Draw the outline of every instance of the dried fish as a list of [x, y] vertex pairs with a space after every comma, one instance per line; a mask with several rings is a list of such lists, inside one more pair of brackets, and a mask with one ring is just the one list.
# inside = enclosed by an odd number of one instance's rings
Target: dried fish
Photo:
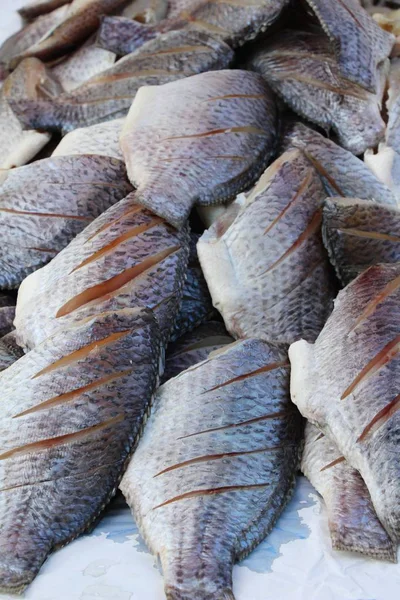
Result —
[[35, 19], [41, 15], [48, 13], [58, 8], [70, 3], [71, 0], [36, 0], [18, 9], [18, 13], [25, 19], [30, 20]]
[[89, 154], [93, 154], [113, 157], [122, 161], [123, 158], [119, 143], [119, 137], [125, 120], [121, 118], [87, 127], [77, 129], [64, 136], [54, 151], [52, 156], [57, 156]]

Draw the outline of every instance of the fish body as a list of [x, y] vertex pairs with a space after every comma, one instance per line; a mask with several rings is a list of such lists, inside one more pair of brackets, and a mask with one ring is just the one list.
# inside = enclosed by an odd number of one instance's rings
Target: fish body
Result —
[[132, 510], [142, 533], [151, 551], [160, 557], [163, 571], [166, 597], [170, 600], [209, 600], [214, 599], [233, 600], [232, 583], [232, 564], [247, 555], [268, 533], [291, 495], [295, 480], [302, 429], [301, 421], [288, 396], [287, 356], [285, 349], [259, 340], [249, 339], [226, 346], [213, 354], [206, 360], [188, 369], [159, 388], [146, 428], [120, 487]]
[[2, 235], [2, 244], [0, 250], [0, 287], [10, 289], [16, 288], [28, 274], [47, 263], [79, 233], [87, 225], [106, 209], [126, 196], [132, 189], [126, 178], [124, 162], [105, 156], [81, 155], [79, 156], [60, 156], [44, 159], [22, 167], [3, 172], [0, 181], [0, 219]]
[[51, 156], [79, 155], [90, 154], [101, 155], [115, 158], [122, 161], [123, 157], [119, 143], [119, 138], [123, 125], [124, 119], [121, 118], [74, 130], [64, 136], [53, 152]]
[[396, 562], [397, 548], [381, 524], [376, 514], [367, 488], [358, 471], [349, 466], [340, 453], [336, 445], [316, 427], [308, 422], [305, 428], [305, 442], [301, 464], [301, 469], [323, 498], [326, 505], [332, 546], [336, 550], [356, 552], [363, 554], [372, 558]]
[[326, 193], [317, 172], [300, 150], [293, 150], [285, 153], [268, 167], [241, 207], [234, 204], [202, 236], [197, 247], [200, 261], [215, 307], [221, 313], [228, 331], [234, 338], [254, 337], [286, 343], [302, 338], [314, 340], [322, 328], [331, 310], [335, 289], [321, 235], [322, 206]]
[[372, 266], [349, 284], [337, 297], [334, 310], [313, 346], [302, 340], [292, 345], [289, 351], [291, 366], [291, 397], [303, 415], [320, 428], [337, 446], [341, 455], [345, 457], [350, 466], [358, 470], [368, 489], [378, 518], [394, 542], [398, 543], [400, 536], [400, 446], [399, 357], [400, 340], [399, 333], [400, 263]]
[[331, 198], [326, 201], [323, 211], [323, 234], [324, 242], [339, 279], [346, 285], [363, 271], [372, 265], [380, 263], [393, 263], [400, 262], [400, 214], [399, 209], [369, 201], [346, 198]]
[[13, 328], [13, 322], [15, 315], [15, 306], [11, 305], [9, 306], [0, 307], [0, 337], [2, 337], [9, 333]]
[[33, 101], [22, 99], [11, 102], [12, 108], [25, 127], [32, 127], [32, 123], [44, 130], [61, 130], [68, 131], [80, 127], [86, 127], [100, 122], [126, 116], [139, 88], [146, 85], [156, 85], [179, 79], [204, 71], [228, 67], [233, 59], [233, 52], [229, 47], [206, 34], [194, 32], [172, 32], [147, 44], [136, 52], [117, 61], [113, 67], [94, 77], [71, 92], [62, 94], [56, 98]]
[[275, 151], [277, 116], [274, 99], [269, 89], [258, 74], [237, 70], [223, 70], [216, 72], [208, 72], [164, 85], [141, 88], [138, 93], [126, 119], [120, 140], [130, 180], [137, 189], [138, 201], [176, 227], [181, 227], [188, 217], [193, 204], [210, 204], [227, 201], [241, 191], [251, 186], [263, 170]]
[[[24, 353], [22, 348], [17, 344], [15, 337], [15, 331], [10, 330], [7, 334], [0, 338], [0, 372], [6, 369], [23, 356]], [[4, 309], [0, 309], [0, 313], [1, 311]]]
[[58, 8], [70, 3], [71, 0], [35, 0], [34, 2], [30, 2], [24, 6], [18, 9], [18, 13], [26, 20], [32, 20], [44, 14], [46, 14]]

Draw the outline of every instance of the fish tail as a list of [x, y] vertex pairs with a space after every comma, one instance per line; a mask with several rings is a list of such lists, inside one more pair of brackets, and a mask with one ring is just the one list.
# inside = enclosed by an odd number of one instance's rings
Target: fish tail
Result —
[[196, 587], [190, 590], [186, 589], [184, 590], [168, 586], [165, 590], [167, 600], [236, 600], [232, 590], [228, 588], [222, 589], [218, 591], [201, 590]]
[[29, 130], [33, 129], [49, 131], [53, 130], [57, 130], [59, 125], [57, 117], [56, 104], [52, 101], [20, 98], [14, 100], [10, 99], [8, 102], [12, 110], [19, 120], [25, 130]]

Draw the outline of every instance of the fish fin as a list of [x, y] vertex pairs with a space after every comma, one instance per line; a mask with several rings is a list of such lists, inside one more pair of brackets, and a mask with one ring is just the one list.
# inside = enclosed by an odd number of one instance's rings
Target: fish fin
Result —
[[101, 21], [96, 40], [97, 45], [118, 55], [123, 56], [132, 52], [140, 47], [145, 43], [153, 39], [157, 36], [157, 29], [150, 25], [145, 25], [137, 21], [121, 17], [105, 16]]
[[29, 130], [33, 129], [42, 130], [47, 130], [58, 129], [52, 125], [55, 109], [54, 103], [50, 100], [41, 100], [20, 98], [18, 99], [10, 99], [8, 102], [12, 110], [19, 120], [24, 130]]
[[196, 597], [196, 600], [236, 600], [232, 590], [229, 588], [225, 588], [221, 590], [217, 591], [201, 590], [197, 589], [187, 590], [183, 590], [173, 587], [168, 586], [165, 590], [167, 600], [192, 600]]
[[382, 560], [390, 562], [397, 563], [397, 545], [391, 540], [386, 546], [376, 547], [375, 548], [366, 546], [361, 544], [353, 543], [345, 539], [347, 536], [342, 536], [341, 532], [331, 531], [332, 549], [339, 551], [345, 551], [362, 554], [376, 560]]

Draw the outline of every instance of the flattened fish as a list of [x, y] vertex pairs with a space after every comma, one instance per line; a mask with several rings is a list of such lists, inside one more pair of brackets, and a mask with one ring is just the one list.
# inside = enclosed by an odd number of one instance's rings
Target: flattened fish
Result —
[[165, 83], [204, 71], [228, 67], [233, 59], [233, 52], [228, 46], [203, 33], [191, 32], [172, 32], [147, 44], [136, 52], [119, 60], [114, 66], [91, 79], [71, 92], [54, 98], [35, 101], [19, 99], [11, 103], [12, 108], [26, 127], [32, 127], [47, 130], [61, 129], [68, 131], [126, 115], [140, 86]]
[[123, 158], [119, 143], [119, 137], [125, 120], [121, 118], [87, 127], [77, 129], [64, 136], [53, 152], [52, 156], [78, 155], [85, 154], [93, 154], [113, 157], [122, 161]]
[[49, 261], [63, 248], [89, 223], [113, 204], [125, 197], [132, 189], [126, 178], [124, 163], [113, 158], [93, 155], [61, 156], [41, 160], [25, 166], [3, 172], [0, 176], [0, 222], [2, 241], [0, 248], [0, 288], [17, 288], [23, 278]]
[[15, 323], [18, 341], [25, 349], [33, 348], [54, 332], [78, 320], [89, 318], [101, 313], [135, 307], [146, 307], [153, 311], [160, 327], [164, 343], [167, 343], [181, 301], [188, 256], [188, 232], [186, 228], [178, 232], [158, 217], [145, 210], [137, 204], [133, 192], [95, 220], [46, 266], [24, 280], [19, 290]]
[[263, 80], [258, 74], [237, 70], [224, 70], [202, 74], [161, 86], [144, 87], [140, 89], [125, 121], [120, 140], [130, 180], [137, 189], [137, 201], [179, 229], [186, 220], [194, 204], [209, 204], [227, 201], [254, 183], [268, 163], [275, 150], [277, 116], [274, 98]]
[[397, 205], [396, 199], [391, 190], [374, 175], [364, 162], [322, 135], [300, 123], [296, 123], [293, 127], [291, 124], [283, 140], [283, 149], [300, 148], [317, 170], [323, 182], [328, 195], [373, 200], [379, 203]]
[[132, 509], [149, 548], [160, 557], [163, 570], [166, 596], [170, 600], [234, 600], [232, 589], [232, 568], [234, 562], [246, 556], [269, 532], [290, 497], [295, 481], [302, 427], [298, 414], [289, 400], [288, 361], [285, 349], [250, 338], [228, 346], [163, 385], [157, 392], [151, 417], [120, 486], [123, 493]]
[[373, 264], [400, 262], [400, 210], [394, 207], [381, 205], [373, 202], [346, 198], [333, 198], [326, 201], [323, 211], [323, 238], [331, 260], [341, 281], [346, 285], [363, 271]]
[[329, 261], [321, 238], [322, 203], [326, 195], [322, 184], [315, 170], [300, 150], [293, 150], [285, 153], [266, 170], [238, 212], [235, 205], [232, 209], [232, 218], [229, 220], [230, 209], [203, 234], [197, 246], [200, 261], [215, 307], [221, 313], [228, 331], [234, 338], [257, 337], [268, 340], [289, 343], [300, 338], [314, 340], [322, 328], [331, 310], [335, 289], [329, 267]]
[[379, 86], [379, 80], [378, 67], [383, 60], [389, 57], [394, 41], [394, 36], [380, 28], [371, 17], [359, 4], [356, 0], [306, 0], [315, 13], [338, 55], [338, 62], [343, 76], [372, 92], [376, 92]]
[[36, 0], [33, 2], [31, 2], [24, 6], [18, 9], [18, 13], [26, 20], [31, 20], [35, 19], [41, 15], [48, 13], [60, 7], [70, 3], [71, 0]]
[[0, 169], [7, 169], [23, 165], [30, 161], [47, 143], [50, 139], [50, 134], [33, 130], [24, 131], [20, 122], [11, 109], [9, 103], [10, 98], [19, 98], [17, 97], [36, 99], [41, 85], [47, 78], [48, 73], [44, 65], [36, 59], [25, 59], [18, 67], [5, 81], [0, 91], [0, 126], [1, 130], [0, 143]]
[[216, 321], [208, 321], [183, 336], [176, 341], [168, 345], [166, 357], [165, 368], [162, 379], [163, 383], [176, 376], [181, 372], [198, 363], [208, 358], [209, 354], [234, 341], [232, 337], [228, 334], [223, 323]]
[[393, 540], [398, 543], [400, 536], [400, 400], [399, 394], [400, 374], [400, 321], [400, 263], [392, 265], [379, 265], [371, 267], [340, 292], [335, 302], [335, 308], [314, 346], [302, 340], [292, 345], [289, 352], [292, 367], [291, 380], [291, 393], [293, 402], [298, 406], [302, 414], [329, 436], [352, 467], [359, 471], [369, 491], [377, 516]]
[[100, 315], [81, 321], [49, 338], [0, 374], [3, 401], [1, 406], [0, 493], [0, 515], [2, 526], [0, 532], [0, 592], [21, 592], [33, 579], [50, 552], [74, 539], [90, 525], [114, 494], [136, 440], [154, 388], [158, 372], [160, 340], [157, 324], [149, 310], [129, 309]]
[[357, 552], [378, 559], [396, 562], [397, 548], [378, 519], [372, 504], [369, 492], [359, 473], [349, 465], [341, 455], [335, 444], [316, 427], [308, 422], [305, 429], [305, 444], [300, 468], [324, 499], [328, 515], [332, 546], [336, 550]]
[[329, 41], [323, 33], [285, 30], [279, 32], [250, 57], [249, 66], [263, 76], [275, 92], [297, 113], [327, 130], [332, 129], [337, 135], [341, 145], [357, 155], [362, 154], [368, 147], [375, 147], [384, 136], [385, 125], [380, 113], [388, 66], [379, 70], [380, 76], [377, 83], [377, 93], [371, 93], [341, 76], [339, 67]]

